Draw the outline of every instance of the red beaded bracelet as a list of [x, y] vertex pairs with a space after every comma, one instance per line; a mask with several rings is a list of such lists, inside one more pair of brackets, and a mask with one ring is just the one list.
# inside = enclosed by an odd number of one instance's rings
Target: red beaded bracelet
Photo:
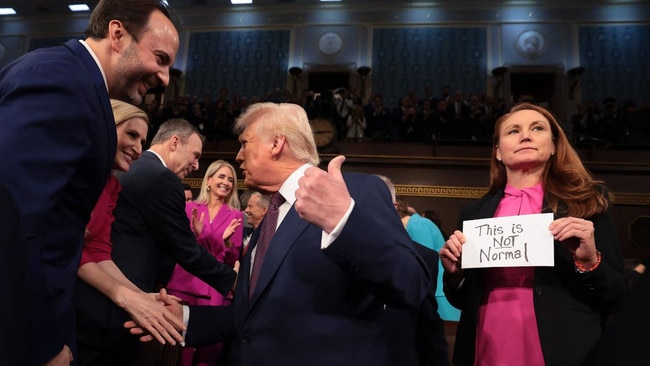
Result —
[[583, 273], [590, 272], [594, 270], [601, 264], [602, 256], [600, 251], [597, 251], [597, 260], [595, 264], [589, 268], [585, 268], [577, 259], [573, 254], [574, 264], [578, 273]]

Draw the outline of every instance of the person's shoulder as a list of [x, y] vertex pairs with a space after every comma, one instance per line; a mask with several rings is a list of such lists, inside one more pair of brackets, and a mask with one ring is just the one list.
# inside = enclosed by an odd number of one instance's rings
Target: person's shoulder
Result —
[[347, 172], [342, 174], [345, 181], [348, 182], [356, 182], [371, 181], [380, 182], [383, 184], [385, 184], [379, 177], [373, 174], [354, 172]]
[[153, 190], [154, 190], [158, 187], [166, 185], [168, 181], [173, 181], [182, 187], [182, 184], [180, 180], [172, 171], [167, 168], [158, 160], [156, 156], [151, 156], [144, 154], [132, 164], [128, 172], [120, 174], [118, 178], [123, 186], [131, 185], [146, 186]]
[[[49, 66], [62, 63], [66, 64], [73, 63], [80, 63], [78, 58], [68, 47], [62, 46], [56, 46], [38, 49], [28, 52], [16, 60], [13, 64], [17, 69], [33, 67], [34, 66]], [[79, 70], [72, 69], [69, 73], [78, 73]]]
[[84, 69], [83, 63], [77, 56], [67, 48], [63, 46], [52, 47], [39, 49], [32, 51], [22, 56], [5, 67], [0, 76], [3, 80], [20, 80], [21, 85], [28, 87], [31, 85], [56, 85], [59, 89], [68, 87], [71, 88], [78, 88], [81, 84], [75, 81], [87, 79], [87, 74], [81, 71]]

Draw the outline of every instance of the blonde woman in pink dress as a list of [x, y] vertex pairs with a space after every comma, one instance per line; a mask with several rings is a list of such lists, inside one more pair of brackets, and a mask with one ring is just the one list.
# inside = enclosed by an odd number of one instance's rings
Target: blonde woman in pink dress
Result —
[[[233, 166], [224, 160], [219, 160], [212, 163], [207, 169], [201, 186], [201, 190], [197, 199], [186, 203], [186, 212], [189, 218], [198, 243], [205, 248], [219, 260], [233, 267], [238, 260], [241, 251], [243, 232], [242, 222], [243, 214], [240, 210], [240, 203], [236, 192], [237, 184], [236, 172]], [[174, 295], [191, 305], [226, 305], [230, 303], [231, 295], [225, 297], [207, 284], [176, 265], [167, 287], [169, 293]], [[221, 344], [192, 348], [183, 348], [182, 366], [199, 365], [217, 365]]]

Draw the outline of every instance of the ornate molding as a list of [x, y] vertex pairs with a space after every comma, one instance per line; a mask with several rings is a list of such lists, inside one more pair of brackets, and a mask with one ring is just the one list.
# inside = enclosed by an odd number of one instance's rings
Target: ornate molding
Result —
[[[471, 187], [439, 186], [396, 185], [395, 186], [397, 195], [425, 197], [450, 198], [476, 199], [481, 197], [487, 192], [487, 188]], [[613, 193], [614, 197], [613, 203], [617, 205], [637, 205], [650, 206], [650, 194], [642, 193]]]
[[613, 193], [614, 197], [613, 204], [624, 205], [637, 205], [650, 206], [650, 194], [640, 193]]
[[182, 179], [182, 181], [183, 184], [187, 184], [193, 189], [200, 189], [203, 178], [186, 178]]
[[441, 186], [427, 186], [405, 185], [395, 185], [397, 195], [412, 196], [434, 197], [451, 198], [471, 198], [473, 199], [482, 197], [487, 192], [487, 188], [465, 187]]
[[[475, 187], [441, 186], [411, 185], [400, 185], [395, 185], [397, 195], [424, 197], [449, 198], [474, 199], [480, 198], [487, 192], [487, 188]], [[617, 205], [635, 205], [650, 206], [650, 194], [642, 193], [613, 193], [614, 197], [613, 203]], [[202, 178], [184, 178], [183, 183], [187, 184], [194, 189], [200, 189]], [[248, 188], [244, 185], [243, 180], [238, 180], [237, 185], [237, 190], [247, 190]]]

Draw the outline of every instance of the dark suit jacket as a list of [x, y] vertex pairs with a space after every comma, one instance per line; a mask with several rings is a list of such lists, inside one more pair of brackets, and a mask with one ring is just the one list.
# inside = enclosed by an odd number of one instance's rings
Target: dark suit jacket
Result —
[[[535, 272], [533, 296], [539, 335], [546, 365], [579, 365], [591, 351], [599, 338], [605, 318], [613, 312], [624, 296], [625, 287], [622, 259], [615, 222], [611, 209], [607, 212], [588, 218], [593, 222], [595, 230], [596, 246], [602, 254], [602, 264], [595, 270], [585, 274], [576, 273], [572, 256], [563, 244], [556, 241], [554, 245], [554, 267], [538, 267]], [[464, 270], [465, 280], [458, 291], [445, 285], [445, 293], [451, 304], [462, 311], [455, 342], [453, 362], [456, 366], [473, 365], [477, 322], [482, 293], [484, 269]], [[493, 217], [497, 207], [504, 194], [503, 189], [462, 207], [458, 227], [462, 230], [462, 221], [467, 220]]]
[[646, 270], [634, 287], [630, 291], [620, 311], [612, 317], [606, 326], [602, 336], [588, 361], [583, 365], [608, 366], [612, 365], [645, 366], [650, 364], [650, 353], [647, 348], [650, 343], [650, 271]]
[[[236, 291], [234, 305], [229, 308], [207, 307], [191, 307], [187, 338], [188, 345], [212, 343], [233, 327], [239, 338], [234, 342], [235, 365], [311, 365], [388, 365], [387, 347], [381, 336], [381, 320], [385, 304], [405, 308], [417, 307], [429, 291], [432, 280], [426, 265], [418, 255], [393, 206], [385, 183], [373, 175], [346, 174], [345, 178], [350, 192], [356, 203], [346, 224], [338, 238], [325, 250], [320, 249], [322, 230], [301, 219], [292, 206], [273, 237], [260, 274], [255, 292], [249, 302], [250, 249], [243, 259]], [[255, 245], [258, 231], [250, 241]]]
[[[23, 360], [22, 364], [41, 364], [60, 352], [65, 343], [73, 349], [75, 336], [73, 294], [80, 257], [84, 230], [90, 214], [107, 180], [115, 158], [116, 140], [115, 126], [108, 93], [99, 68], [84, 46], [74, 39], [62, 46], [42, 49], [26, 54], [0, 71], [0, 158], [2, 165], [0, 180], [6, 187], [17, 204], [24, 237], [27, 243], [30, 275], [30, 301], [23, 299], [22, 311], [28, 312], [32, 324], [23, 325], [30, 328], [32, 360]], [[11, 287], [18, 284], [3, 283], [0, 292], [12, 292]], [[0, 331], [11, 337], [14, 330], [1, 326]], [[10, 314], [4, 310], [4, 303], [0, 308], [1, 313]], [[2, 347], [0, 359], [4, 359], [5, 351]]]
[[[409, 310], [390, 307], [385, 308], [383, 323], [383, 332], [389, 355], [391, 366], [449, 366], [448, 348], [444, 330], [444, 322], [440, 317], [437, 310], [438, 306], [436, 299], [436, 293], [437, 281], [434, 280], [427, 296], [418, 308]], [[428, 265], [432, 278], [437, 278], [439, 257], [437, 252], [415, 242], [414, 246], [420, 256]]]
[[[155, 292], [157, 288], [157, 277], [163, 258], [170, 257], [186, 270], [198, 277], [225, 295], [231, 288], [235, 279], [235, 272], [229, 267], [218, 260], [197, 243], [185, 211], [185, 202], [181, 180], [170, 170], [166, 168], [154, 153], [147, 151], [134, 163], [128, 172], [117, 177], [122, 186], [114, 212], [115, 220], [112, 226], [111, 238], [113, 246], [112, 256], [113, 260], [127, 278], [145, 292]], [[105, 351], [135, 357], [131, 349], [137, 349], [138, 343], [137, 338], [129, 334], [122, 326], [123, 321], [128, 319], [128, 315], [100, 293], [80, 283], [80, 302], [79, 306], [80, 326], [84, 328], [80, 335], [80, 348], [94, 346], [101, 344]], [[115, 337], [113, 342], [107, 341], [111, 337]]]
[[30, 315], [23, 309], [26, 301], [29, 297], [29, 267], [27, 249], [20, 223], [18, 209], [5, 187], [0, 182], [0, 233], [0, 282], [0, 303], [9, 316], [5, 316], [2, 322], [2, 327], [10, 330], [12, 334], [7, 334], [3, 331], [0, 347], [3, 357], [3, 363], [11, 365], [23, 364], [23, 357], [29, 353], [29, 330], [24, 326], [30, 322]]

